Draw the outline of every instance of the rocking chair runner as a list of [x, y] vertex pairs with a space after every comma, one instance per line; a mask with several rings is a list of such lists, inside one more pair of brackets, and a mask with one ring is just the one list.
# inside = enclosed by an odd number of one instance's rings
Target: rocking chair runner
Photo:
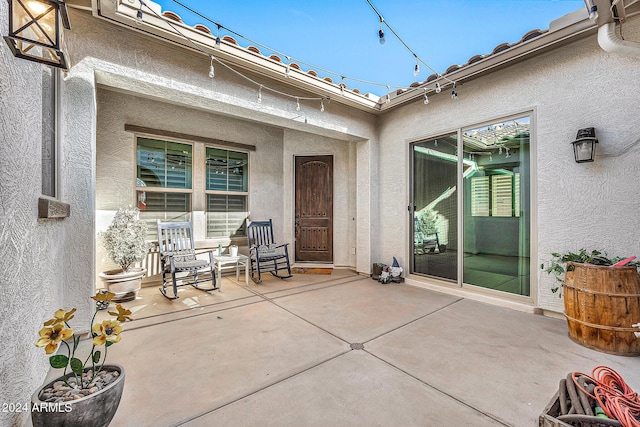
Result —
[[[210, 260], [198, 259], [195, 248], [191, 222], [162, 222], [158, 219], [158, 241], [160, 254], [162, 281], [161, 294], [170, 299], [178, 299], [177, 286], [190, 285], [200, 290], [209, 291], [220, 289], [216, 284], [216, 277], [214, 270], [213, 252], [211, 250], [199, 252], [208, 254]], [[170, 274], [173, 287], [173, 297], [167, 294], [167, 278]], [[211, 281], [213, 286], [209, 288], [201, 288], [198, 283]], [[178, 285], [176, 277], [177, 273], [187, 273], [185, 277], [181, 278], [182, 283]], [[210, 274], [211, 277], [199, 278], [198, 274], [203, 271]]]
[[[274, 276], [282, 279], [291, 277], [291, 270], [288, 252], [288, 243], [282, 244], [275, 244], [273, 235], [272, 220], [266, 221], [252, 221], [247, 227], [247, 232], [249, 251], [249, 260], [252, 280], [256, 283], [260, 283], [262, 273], [270, 272]], [[286, 271], [288, 275], [279, 275], [279, 271]]]

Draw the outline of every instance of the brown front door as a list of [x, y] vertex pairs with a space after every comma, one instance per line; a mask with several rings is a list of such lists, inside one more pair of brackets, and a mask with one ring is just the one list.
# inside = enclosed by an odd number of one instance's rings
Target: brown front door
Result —
[[333, 156], [301, 156], [295, 158], [295, 261], [333, 262]]

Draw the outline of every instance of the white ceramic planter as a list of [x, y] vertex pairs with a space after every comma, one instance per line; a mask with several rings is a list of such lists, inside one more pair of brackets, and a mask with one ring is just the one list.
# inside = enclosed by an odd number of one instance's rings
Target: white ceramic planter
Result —
[[136, 298], [138, 292], [141, 287], [141, 282], [147, 271], [145, 268], [130, 268], [128, 272], [123, 272], [120, 270], [113, 270], [100, 273], [99, 276], [109, 291], [115, 294], [115, 297], [111, 301], [118, 302], [123, 302], [130, 301]]

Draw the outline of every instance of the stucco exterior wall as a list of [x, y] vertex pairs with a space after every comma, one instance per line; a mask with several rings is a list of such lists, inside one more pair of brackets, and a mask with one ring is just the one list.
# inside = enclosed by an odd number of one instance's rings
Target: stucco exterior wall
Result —
[[[136, 206], [135, 181], [136, 166], [135, 155], [135, 134], [124, 130], [125, 124], [163, 130], [255, 146], [256, 150], [249, 153], [249, 216], [253, 219], [274, 218], [274, 233], [282, 239], [283, 214], [285, 194], [283, 182], [283, 130], [206, 112], [108, 90], [100, 89], [98, 93], [96, 176], [96, 201], [97, 231], [105, 230], [116, 210], [129, 204]], [[105, 256], [102, 246], [98, 243], [97, 248], [96, 273], [116, 267]], [[204, 231], [205, 217], [204, 205], [195, 201], [197, 194], [193, 194], [194, 211], [192, 218], [194, 223], [200, 223]], [[227, 239], [220, 239], [223, 246], [229, 245]], [[194, 171], [205, 166], [193, 164]], [[194, 180], [203, 178], [201, 174], [194, 176]], [[246, 246], [246, 241], [234, 243]], [[203, 143], [193, 142], [194, 148]], [[209, 244], [217, 246], [217, 242]]]
[[351, 146], [355, 144], [292, 130], [286, 130], [284, 137], [284, 152], [283, 156], [285, 189], [284, 230], [285, 241], [295, 243], [294, 229], [295, 189], [295, 156], [333, 155], [334, 159], [333, 192], [333, 264], [338, 267], [355, 267], [355, 232], [355, 205], [356, 193], [355, 182], [356, 170], [353, 163]]
[[[538, 244], [533, 248], [534, 266], [550, 259], [550, 253], [584, 248], [605, 249], [611, 256], [640, 255], [640, 234], [635, 220], [640, 210], [640, 182], [637, 171], [640, 155], [640, 143], [619, 157], [603, 157], [604, 153], [616, 153], [639, 138], [638, 121], [640, 114], [640, 59], [603, 52], [594, 35], [469, 82], [458, 87], [459, 100], [451, 100], [449, 90], [430, 97], [431, 102], [427, 105], [417, 101], [384, 115], [380, 122], [380, 199], [386, 207], [380, 211], [380, 247], [385, 260], [396, 254], [403, 254], [403, 265], [407, 265], [409, 255], [409, 218], [406, 207], [408, 203], [409, 142], [432, 137], [464, 127], [514, 114], [532, 111], [533, 152], [532, 167], [532, 240]], [[575, 140], [577, 129], [594, 126], [600, 141], [595, 163], [575, 164], [570, 142]], [[535, 267], [532, 271], [532, 290], [534, 303], [545, 309], [562, 312], [562, 301], [550, 289], [555, 280]], [[637, 39], [639, 20], [625, 26], [625, 36]]]
[[[345, 179], [345, 188], [354, 188], [355, 182], [347, 184], [349, 179], [355, 179], [355, 174], [348, 175], [349, 161], [367, 166], [372, 158], [350, 158], [350, 143], [369, 141], [375, 137], [375, 115], [345, 107], [336, 102], [325, 102], [325, 111], [321, 113], [319, 102], [301, 101], [301, 111], [296, 111], [296, 101], [263, 89], [262, 103], [257, 102], [257, 87], [221, 66], [217, 66], [215, 80], [207, 76], [209, 60], [205, 57], [131, 31], [114, 31], [114, 25], [94, 18], [85, 13], [73, 10], [71, 14], [74, 29], [66, 39], [74, 65], [70, 74], [70, 79], [85, 73], [92, 74], [84, 96], [94, 98], [84, 102], [98, 103], [97, 129], [88, 126], [73, 135], [77, 144], [97, 144], [97, 160], [93, 186], [96, 196], [96, 232], [105, 228], [116, 208], [133, 202], [134, 170], [133, 135], [124, 131], [124, 123], [256, 145], [257, 151], [250, 155], [250, 218], [274, 218], [275, 233], [282, 236], [286, 229], [284, 200], [291, 197], [292, 187], [282, 187], [289, 171], [283, 163], [290, 155], [284, 155], [284, 132], [293, 131], [308, 143], [309, 152], [313, 152], [318, 145], [331, 145], [340, 153], [339, 172]], [[341, 232], [334, 232], [340, 255], [339, 265], [354, 266], [351, 248], [358, 246], [353, 240], [368, 242], [369, 222], [365, 232], [350, 235], [346, 213], [338, 222]], [[94, 274], [113, 267], [98, 242], [96, 249]], [[296, 93], [295, 89], [252, 75], [255, 80], [269, 87], [289, 93]], [[363, 270], [370, 264], [368, 249], [358, 254], [364, 259]], [[195, 212], [194, 222], [203, 221], [204, 212]], [[97, 98], [92, 87], [96, 85], [104, 89]], [[355, 197], [339, 196], [347, 202]], [[298, 91], [300, 96], [310, 95]]]
[[[44, 350], [34, 346], [43, 322], [51, 318], [56, 309], [78, 307], [78, 312], [72, 324], [80, 330], [88, 330], [90, 305], [87, 292], [75, 292], [92, 281], [90, 265], [81, 254], [92, 250], [91, 243], [77, 237], [76, 232], [92, 226], [92, 219], [87, 217], [86, 191], [81, 188], [85, 182], [70, 182], [76, 178], [75, 168], [90, 177], [91, 164], [81, 159], [88, 159], [88, 149], [83, 146], [71, 147], [67, 137], [75, 125], [73, 121], [60, 127], [59, 168], [59, 200], [71, 204], [71, 216], [65, 219], [38, 220], [38, 199], [41, 195], [42, 105], [42, 65], [13, 57], [4, 45], [0, 50], [0, 160], [0, 324], [2, 336], [2, 349], [0, 353], [0, 402], [22, 404], [28, 402], [32, 393], [42, 384], [49, 366]], [[28, 417], [28, 413], [16, 413], [0, 412], [0, 426], [22, 425]], [[7, 29], [8, 3], [0, 1], [0, 28]], [[71, 88], [63, 81], [61, 90], [63, 105]], [[68, 111], [62, 113], [61, 123], [69, 120]]]

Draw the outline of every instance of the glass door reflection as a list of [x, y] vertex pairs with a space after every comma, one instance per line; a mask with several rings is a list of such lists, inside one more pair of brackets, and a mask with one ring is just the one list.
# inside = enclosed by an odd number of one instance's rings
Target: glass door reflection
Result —
[[465, 171], [463, 179], [463, 246], [464, 250], [463, 267], [463, 283], [520, 295], [530, 296], [530, 149], [530, 117], [525, 116], [463, 131], [462, 135]]
[[457, 133], [413, 144], [412, 160], [413, 164], [412, 197], [414, 206], [413, 237], [413, 272], [445, 279], [457, 281], [457, 235], [457, 165], [458, 161], [457, 150]]

